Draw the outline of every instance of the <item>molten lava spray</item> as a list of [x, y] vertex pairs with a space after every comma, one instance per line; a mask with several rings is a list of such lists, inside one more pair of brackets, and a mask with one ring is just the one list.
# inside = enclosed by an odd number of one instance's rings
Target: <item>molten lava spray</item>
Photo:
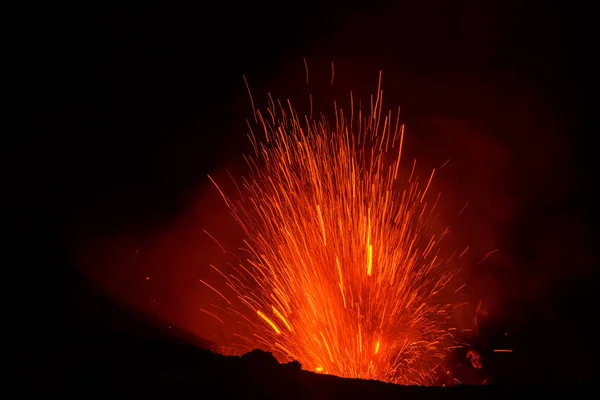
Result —
[[[305, 369], [346, 377], [373, 379], [402, 384], [430, 384], [445, 354], [453, 304], [443, 300], [443, 295], [454, 281], [448, 260], [442, 259], [439, 243], [448, 230], [436, 232], [433, 226], [438, 196], [427, 196], [434, 171], [421, 182], [414, 174], [414, 162], [410, 175], [400, 167], [404, 132], [397, 113], [382, 114], [382, 93], [379, 87], [367, 114], [356, 108], [351, 94], [348, 112], [335, 107], [335, 120], [329, 121], [323, 116], [299, 116], [289, 102], [283, 104], [270, 99], [267, 113], [255, 109], [255, 118], [265, 138], [261, 140], [251, 133], [254, 155], [247, 158], [251, 173], [239, 187], [240, 200], [234, 201], [220, 191], [233, 215], [244, 231], [247, 256], [230, 275], [220, 271], [233, 295], [229, 297], [203, 281], [225, 301], [225, 308], [251, 327], [246, 348], [263, 347], [274, 353], [281, 361], [298, 360]], [[214, 311], [203, 310], [219, 319]]]

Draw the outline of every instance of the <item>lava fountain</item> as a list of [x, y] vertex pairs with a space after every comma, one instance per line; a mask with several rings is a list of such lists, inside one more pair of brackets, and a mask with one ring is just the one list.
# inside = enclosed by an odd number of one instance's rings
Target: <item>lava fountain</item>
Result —
[[[239, 183], [235, 201], [214, 183], [245, 235], [245, 257], [229, 274], [211, 265], [227, 288], [219, 291], [215, 282], [202, 282], [217, 294], [222, 304], [212, 304], [249, 326], [251, 334], [244, 337], [246, 349], [260, 347], [269, 350], [281, 361], [298, 360], [305, 369], [346, 377], [372, 379], [401, 384], [431, 384], [446, 354], [451, 330], [452, 312], [456, 305], [447, 294], [454, 294], [457, 281], [451, 258], [443, 258], [440, 243], [449, 229], [436, 229], [436, 208], [440, 196], [428, 193], [435, 169], [421, 181], [416, 175], [414, 161], [406, 171], [400, 164], [405, 131], [396, 112], [382, 113], [381, 73], [377, 93], [371, 100], [368, 112], [362, 111], [351, 94], [347, 112], [334, 104], [335, 118], [300, 116], [290, 103], [269, 99], [267, 111], [254, 108], [254, 123], [249, 123], [254, 154], [246, 157], [250, 172]], [[216, 310], [202, 310], [220, 319]]]

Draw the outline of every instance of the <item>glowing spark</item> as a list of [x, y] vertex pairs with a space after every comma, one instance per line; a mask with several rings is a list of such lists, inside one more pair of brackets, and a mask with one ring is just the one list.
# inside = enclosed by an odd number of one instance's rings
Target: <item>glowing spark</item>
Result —
[[303, 58], [303, 61], [305, 69], [306, 80], [306, 84], [308, 84], [309, 80], [308, 69], [306, 58]]
[[496, 353], [511, 353], [514, 351], [510, 349], [494, 349], [493, 351]]
[[277, 326], [265, 315], [259, 310], [257, 310], [257, 314], [266, 322], [267, 322], [276, 333], [277, 335], [281, 334], [281, 332]]
[[327, 246], [327, 242], [326, 238], [325, 227], [321, 210], [320, 205], [316, 205], [317, 213], [321, 230], [323, 236], [323, 240], [324, 246]]
[[479, 264], [483, 263], [488, 257], [495, 253], [499, 251], [499, 249], [495, 249], [485, 254], [484, 257], [477, 263]]
[[331, 71], [332, 75], [330, 84], [332, 87], [334, 82], [335, 72], [334, 63], [332, 61], [331, 66]]
[[367, 231], [367, 248], [366, 246], [367, 254], [367, 275], [370, 276], [372, 271], [372, 266], [373, 250], [372, 246], [370, 242], [371, 230], [371, 221], [369, 216], [368, 220]]
[[333, 362], [333, 355], [331, 351], [331, 349], [322, 331], [321, 330], [320, 334], [323, 340], [323, 342], [326, 348], [329, 355], [329, 360]]
[[214, 314], [204, 309], [200, 308], [199, 310], [213, 317], [219, 321], [219, 322], [224, 323], [224, 321], [220, 318]]
[[207, 235], [220, 247], [223, 252], [223, 253], [227, 253], [225, 249], [223, 247], [217, 240], [216, 238], [215, 238], [209, 233], [205, 230], [203, 228], [203, 232]]
[[379, 340], [376, 344], [375, 353], [376, 355], [379, 351], [380, 344]]
[[466, 286], [466, 284], [462, 284], [460, 287], [455, 290], [455, 293], [457, 293], [461, 290]]
[[292, 327], [290, 325], [283, 315], [273, 306], [272, 309], [275, 314], [284, 324], [288, 329], [291, 333], [293, 331]]
[[367, 245], [367, 275], [371, 276], [372, 268], [373, 249], [371, 244], [369, 242]]
[[201, 279], [199, 279], [199, 281], [212, 290], [222, 298], [229, 304], [231, 305], [231, 302], [222, 294], [216, 289]]
[[343, 301], [343, 305], [346, 310], [346, 300], [344, 292], [344, 286], [343, 281], [341, 268], [340, 264], [339, 259], [340, 258], [336, 257], [336, 264], [338, 269], [339, 279], [339, 285]]
[[422, 202], [429, 188], [433, 178], [435, 171], [435, 169], [433, 169], [429, 179], [426, 187], [421, 197], [420, 202]]
[[321, 366], [315, 368], [316, 373], [317, 372], [321, 372], [323, 371], [323, 367], [319, 367]]

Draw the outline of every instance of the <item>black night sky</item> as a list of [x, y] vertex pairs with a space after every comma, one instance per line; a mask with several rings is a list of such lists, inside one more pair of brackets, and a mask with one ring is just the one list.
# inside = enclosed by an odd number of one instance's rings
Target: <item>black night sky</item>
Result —
[[[516, 337], [512, 381], [555, 381], [594, 377], [597, 372], [595, 276], [598, 263], [594, 209], [597, 203], [592, 124], [586, 94], [592, 82], [588, 73], [592, 36], [585, 10], [552, 2], [427, 0], [390, 2], [257, 3], [191, 2], [187, 5], [48, 5], [22, 10], [10, 38], [15, 50], [18, 115], [22, 122], [10, 139], [5, 170], [15, 188], [7, 192], [16, 205], [9, 214], [18, 255], [8, 268], [25, 278], [13, 300], [16, 312], [13, 321], [25, 343], [19, 352], [20, 365], [50, 368], [51, 363], [76, 351], [70, 343], [100, 343], [114, 333], [88, 299], [91, 295], [77, 250], [86, 245], [125, 236], [131, 249], [149, 248], [201, 199], [209, 175], [237, 165], [247, 150], [245, 120], [251, 113], [242, 76], [246, 75], [258, 101], [264, 105], [267, 91], [279, 97], [305, 100], [303, 56], [308, 62], [313, 94], [343, 98], [351, 89], [366, 94], [374, 92], [381, 69], [387, 105], [400, 106], [407, 127], [409, 152], [431, 168], [451, 158], [447, 175], [440, 176], [438, 189], [448, 194], [450, 207], [471, 203], [461, 237], [479, 251], [471, 260], [474, 265], [485, 252], [499, 247], [498, 256], [482, 267], [469, 270], [472, 300], [483, 299], [489, 307], [491, 338], [507, 330]], [[177, 298], [161, 316], [179, 321]], [[132, 288], [130, 295], [150, 299], [151, 294]], [[336, 85], [329, 87], [332, 60], [335, 65]], [[180, 287], [160, 292], [166, 297], [173, 293], [188, 293]], [[169, 274], [168, 270], [152, 267], [148, 275]], [[91, 270], [100, 271], [103, 264], [95, 257]], [[117, 291], [130, 284], [126, 277]]]

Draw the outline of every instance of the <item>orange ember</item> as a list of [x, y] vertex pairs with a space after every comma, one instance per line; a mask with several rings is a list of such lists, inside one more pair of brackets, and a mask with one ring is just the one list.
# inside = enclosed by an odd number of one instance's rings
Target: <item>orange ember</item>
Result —
[[[226, 300], [228, 309], [251, 327], [253, 334], [246, 338], [253, 347], [262, 347], [272, 352], [282, 361], [298, 360], [305, 369], [345, 377], [373, 379], [402, 384], [431, 384], [448, 347], [448, 325], [454, 305], [443, 299], [455, 277], [447, 260], [441, 259], [440, 242], [448, 230], [436, 232], [433, 223], [438, 196], [428, 196], [428, 190], [435, 171], [421, 181], [414, 175], [415, 163], [409, 175], [401, 167], [404, 128], [399, 122], [399, 113], [382, 114], [382, 93], [379, 88], [367, 114], [356, 108], [351, 94], [349, 111], [335, 108], [335, 120], [329, 121], [324, 117], [299, 116], [289, 103], [270, 101], [266, 112], [255, 110], [256, 121], [265, 137], [260, 141], [253, 132], [251, 138], [255, 153], [248, 159], [250, 173], [239, 189], [241, 200], [233, 201], [219, 189], [233, 215], [244, 231], [247, 256], [230, 275], [220, 272], [233, 296], [228, 298], [212, 286], [205, 284]], [[230, 302], [235, 299], [244, 305], [240, 308]]]

